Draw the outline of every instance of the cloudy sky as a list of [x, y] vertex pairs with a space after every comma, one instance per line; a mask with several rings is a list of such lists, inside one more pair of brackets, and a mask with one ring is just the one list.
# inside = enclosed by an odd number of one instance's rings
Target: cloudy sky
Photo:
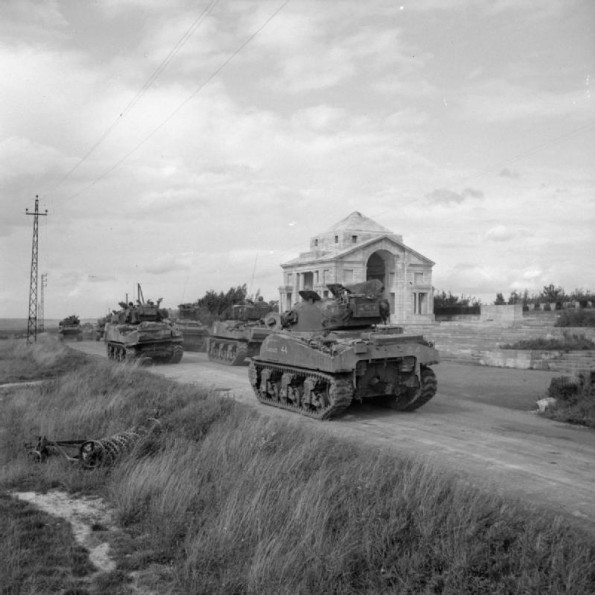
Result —
[[540, 290], [546, 283], [595, 290], [595, 106], [592, 88], [595, 71], [595, 3], [591, 0], [417, 0], [413, 2], [385, 0], [45, 0], [1, 0], [0, 17], [0, 317], [27, 317], [33, 218], [24, 214], [39, 194], [40, 208], [50, 213], [39, 221], [39, 273], [46, 272], [45, 318], [101, 316], [141, 282], [145, 297], [162, 298], [168, 307], [241, 284], [273, 300], [282, 281], [280, 265], [308, 249], [309, 239], [356, 210], [403, 236], [405, 244], [435, 261], [434, 287], [493, 301], [497, 292]]

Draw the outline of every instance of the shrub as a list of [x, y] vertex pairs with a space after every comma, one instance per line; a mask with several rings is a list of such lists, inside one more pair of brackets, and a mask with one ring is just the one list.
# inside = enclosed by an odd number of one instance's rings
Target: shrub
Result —
[[500, 347], [503, 349], [536, 350], [550, 350], [565, 351], [590, 350], [595, 349], [595, 342], [588, 338], [583, 334], [571, 334], [564, 332], [563, 338], [538, 338], [525, 340], [521, 340], [513, 344], [507, 344]]
[[562, 312], [555, 324], [558, 327], [595, 327], [595, 310], [586, 310], [582, 309], [576, 310], [567, 310]]
[[547, 417], [560, 421], [588, 426], [595, 427], [595, 370], [584, 370], [577, 373], [574, 379], [564, 376], [553, 378], [548, 389], [548, 396], [556, 399], [555, 405], [547, 409], [544, 413]]

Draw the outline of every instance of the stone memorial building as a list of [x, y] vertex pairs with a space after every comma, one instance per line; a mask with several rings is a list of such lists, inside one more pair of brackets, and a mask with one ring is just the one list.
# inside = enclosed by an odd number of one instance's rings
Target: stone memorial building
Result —
[[389, 300], [391, 312], [390, 323], [424, 323], [433, 321], [432, 269], [434, 262], [404, 244], [402, 237], [356, 211], [327, 230], [311, 238], [309, 251], [301, 253], [299, 257], [281, 265], [283, 272], [283, 284], [280, 288], [280, 311], [286, 311], [300, 300], [299, 291], [306, 289], [314, 290], [322, 297], [328, 297], [330, 293], [326, 286], [330, 283], [350, 284], [378, 278], [385, 287], [385, 297]]

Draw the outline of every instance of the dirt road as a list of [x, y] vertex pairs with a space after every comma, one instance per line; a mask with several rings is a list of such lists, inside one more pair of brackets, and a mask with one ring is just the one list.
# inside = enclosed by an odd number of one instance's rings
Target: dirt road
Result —
[[[342, 418], [329, 422], [319, 422], [258, 404], [249, 385], [246, 367], [229, 367], [209, 362], [205, 354], [186, 352], [180, 364], [148, 367], [153, 372], [181, 382], [211, 386], [269, 415], [280, 417], [311, 426], [314, 430], [352, 439], [386, 450], [391, 449], [412, 453], [440, 468], [453, 470], [474, 484], [484, 486], [499, 493], [519, 497], [529, 506], [545, 506], [570, 519], [595, 535], [595, 431], [550, 421], [534, 414], [535, 402], [543, 396], [551, 378], [557, 374], [548, 372], [493, 368], [444, 362], [434, 368], [438, 378], [438, 393], [434, 399], [416, 412], [406, 414], [380, 409], [368, 405], [352, 407]], [[104, 343], [83, 342], [71, 345], [89, 354], [105, 356]]]

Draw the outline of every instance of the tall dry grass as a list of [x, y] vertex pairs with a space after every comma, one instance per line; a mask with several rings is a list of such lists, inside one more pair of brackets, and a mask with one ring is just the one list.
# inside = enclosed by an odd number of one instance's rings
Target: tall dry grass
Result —
[[35, 343], [28, 345], [25, 339], [18, 339], [0, 340], [0, 384], [36, 380], [58, 376], [69, 370], [73, 370], [85, 360], [84, 355], [69, 348], [52, 335], [42, 334]]
[[[174, 384], [145, 370], [92, 361], [44, 387], [30, 388], [3, 401], [0, 440], [0, 486], [60, 487], [104, 494], [116, 509], [121, 524], [139, 538], [138, 547], [122, 564], [133, 568], [159, 561], [174, 567], [172, 590], [183, 593], [590, 593], [595, 582], [595, 545], [593, 540], [545, 511], [537, 511], [477, 490], [415, 459], [393, 456], [325, 435], [324, 425], [304, 427], [300, 420], [278, 421], [192, 386]], [[26, 460], [21, 444], [32, 432], [56, 438], [97, 438], [126, 429], [156, 414], [162, 422], [161, 432], [149, 438], [138, 450], [111, 469], [84, 472], [58, 459], [33, 467]]]

